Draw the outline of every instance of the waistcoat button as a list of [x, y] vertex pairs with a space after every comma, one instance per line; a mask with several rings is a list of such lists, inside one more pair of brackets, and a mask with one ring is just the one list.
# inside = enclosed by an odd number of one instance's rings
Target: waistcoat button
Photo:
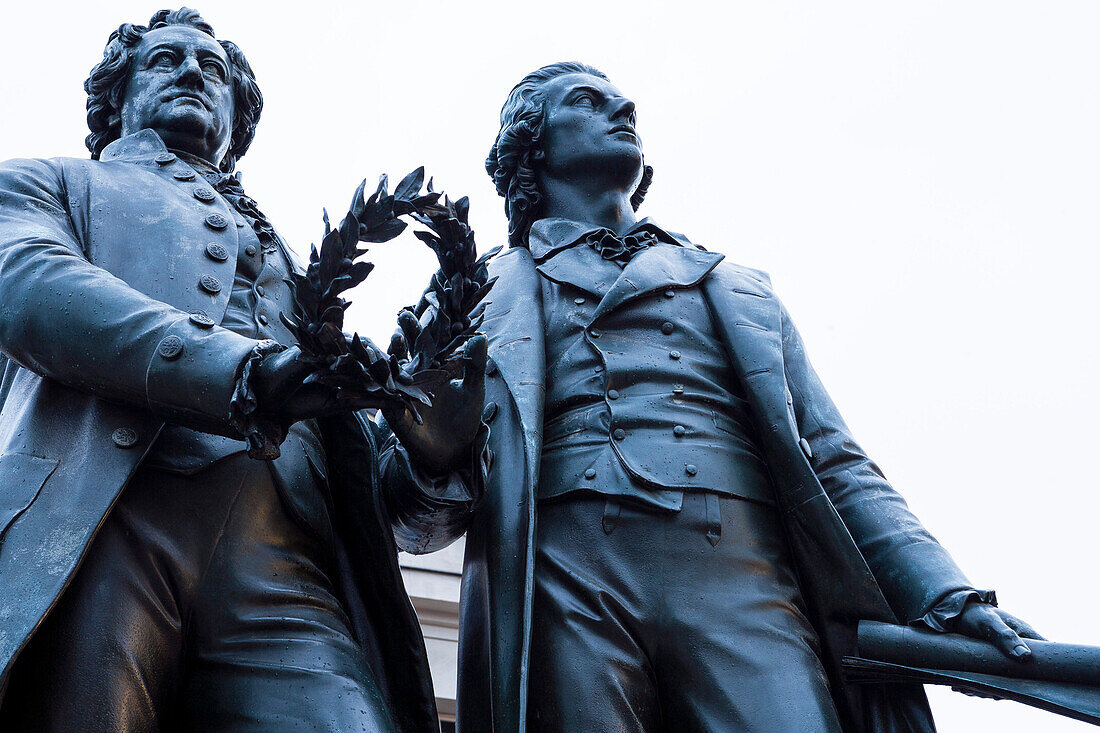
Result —
[[618, 428], [613, 431], [612, 436], [615, 440], [620, 441], [624, 440], [626, 436], [626, 432], [623, 428]]
[[676, 425], [673, 429], [674, 435], [678, 437], [683, 437], [687, 432], [685, 427], [681, 425]]
[[223, 262], [227, 261], [229, 257], [229, 253], [227, 248], [221, 244], [216, 242], [211, 242], [206, 245], [205, 252], [211, 259], [219, 262]]
[[265, 293], [265, 288], [261, 285], [257, 285], [256, 288], [256, 294], [262, 297]]
[[674, 360], [678, 360], [681, 358], [681, 354], [678, 350], [674, 350], [669, 353], [669, 357]]
[[607, 392], [608, 400], [617, 400], [619, 396], [619, 391], [612, 389]]
[[587, 468], [584, 473], [584, 477], [587, 479], [591, 479], [595, 478], [596, 474], [596, 470], [592, 468]]
[[201, 276], [199, 284], [201, 289], [210, 294], [218, 294], [221, 290], [221, 283], [216, 276], [208, 274]]
[[579, 297], [574, 299], [574, 303], [578, 305], [582, 305], [586, 302], [585, 298], [581, 297]]
[[130, 448], [137, 444], [138, 440], [138, 434], [132, 428], [118, 428], [112, 432], [111, 438], [115, 445], [120, 448]]
[[698, 472], [697, 467], [693, 464], [687, 464], [685, 467], [685, 473], [689, 476], [695, 476]]
[[167, 360], [173, 360], [177, 358], [181, 355], [184, 348], [183, 340], [179, 336], [171, 335], [164, 338], [158, 346], [157, 353], [163, 358]]
[[661, 327], [662, 334], [668, 335], [672, 334], [674, 330], [674, 325], [670, 322], [664, 322]]
[[220, 231], [225, 229], [228, 225], [229, 221], [225, 216], [219, 213], [210, 213], [205, 219], [205, 223], [212, 229]]
[[591, 328], [590, 330], [589, 328], [589, 333], [592, 338], [599, 338], [601, 334], [599, 330], [595, 328]]
[[245, 252], [247, 256], [251, 257], [256, 255], [257, 251], [256, 247], [253, 245], [249, 245], [245, 247]]

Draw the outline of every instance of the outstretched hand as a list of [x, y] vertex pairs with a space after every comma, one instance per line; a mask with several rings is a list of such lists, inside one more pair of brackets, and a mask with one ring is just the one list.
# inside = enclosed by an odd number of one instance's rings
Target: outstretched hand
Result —
[[[410, 411], [400, 403], [390, 402], [382, 407], [384, 417], [411, 458], [430, 473], [441, 474], [460, 466], [470, 455], [471, 446], [480, 426], [485, 390], [484, 379], [487, 356], [487, 339], [479, 334], [470, 338], [465, 345], [462, 358], [463, 372], [459, 378], [444, 382], [432, 388], [431, 407], [417, 406], [422, 420], [419, 424]], [[405, 343], [391, 345], [391, 351], [405, 349], [407, 343], [414, 342], [419, 325], [415, 316], [406, 310], [399, 315], [399, 332], [394, 338]]]
[[1033, 652], [1023, 639], [1045, 640], [1029, 624], [992, 605], [973, 601], [968, 601], [956, 619], [952, 631], [963, 635], [989, 641], [1008, 657], [1021, 662], [1029, 661]]

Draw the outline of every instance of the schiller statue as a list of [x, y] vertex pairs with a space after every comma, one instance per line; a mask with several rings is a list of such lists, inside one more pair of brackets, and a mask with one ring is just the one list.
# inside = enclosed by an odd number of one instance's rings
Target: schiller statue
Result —
[[456, 503], [419, 533], [400, 528], [399, 545], [427, 552], [468, 531], [461, 611], [458, 725], [462, 731], [738, 731], [783, 732], [932, 730], [931, 714], [919, 685], [855, 688], [839, 678], [839, 656], [850, 648], [858, 619], [913, 622], [992, 640], [1006, 654], [1025, 661], [1032, 629], [996, 607], [992, 593], [976, 589], [859, 448], [809, 363], [798, 333], [764, 273], [731, 262], [635, 214], [651, 179], [636, 128], [635, 105], [600, 72], [580, 63], [560, 63], [537, 70], [514, 87], [501, 112], [501, 128], [486, 164], [508, 212], [510, 246], [489, 268], [498, 279], [483, 325], [489, 342], [485, 415], [495, 458], [481, 502]]

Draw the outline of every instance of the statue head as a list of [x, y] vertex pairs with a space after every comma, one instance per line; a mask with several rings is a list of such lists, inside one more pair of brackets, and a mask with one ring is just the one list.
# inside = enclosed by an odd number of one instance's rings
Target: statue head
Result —
[[162, 10], [153, 15], [147, 26], [124, 23], [109, 36], [103, 59], [92, 69], [86, 82], [89, 134], [85, 140], [93, 159], [98, 159], [103, 149], [115, 140], [143, 129], [154, 129], [168, 146], [203, 158], [229, 173], [251, 144], [262, 108], [262, 97], [250, 65], [238, 47], [233, 42], [216, 40], [211, 26], [194, 9], [182, 8], [173, 11]]
[[652, 178], [653, 168], [644, 164], [640, 140], [634, 130], [634, 103], [622, 96], [599, 69], [577, 62], [560, 62], [543, 67], [525, 76], [511, 91], [501, 111], [499, 132], [485, 164], [499, 195], [505, 199], [505, 211], [509, 221], [509, 243], [525, 247], [531, 225], [542, 216], [543, 195], [538, 182], [542, 176], [589, 176], [610, 184], [630, 187], [630, 203], [635, 210], [641, 205]]

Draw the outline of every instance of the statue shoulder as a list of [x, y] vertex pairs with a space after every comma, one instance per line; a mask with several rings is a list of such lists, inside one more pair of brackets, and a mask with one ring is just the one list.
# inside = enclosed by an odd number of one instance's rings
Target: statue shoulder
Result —
[[72, 181], [86, 178], [86, 172], [96, 166], [100, 165], [98, 161], [64, 157], [54, 158], [15, 158], [0, 162], [0, 191], [17, 192], [24, 192], [30, 189], [38, 189], [48, 191], [60, 191], [67, 188]]

